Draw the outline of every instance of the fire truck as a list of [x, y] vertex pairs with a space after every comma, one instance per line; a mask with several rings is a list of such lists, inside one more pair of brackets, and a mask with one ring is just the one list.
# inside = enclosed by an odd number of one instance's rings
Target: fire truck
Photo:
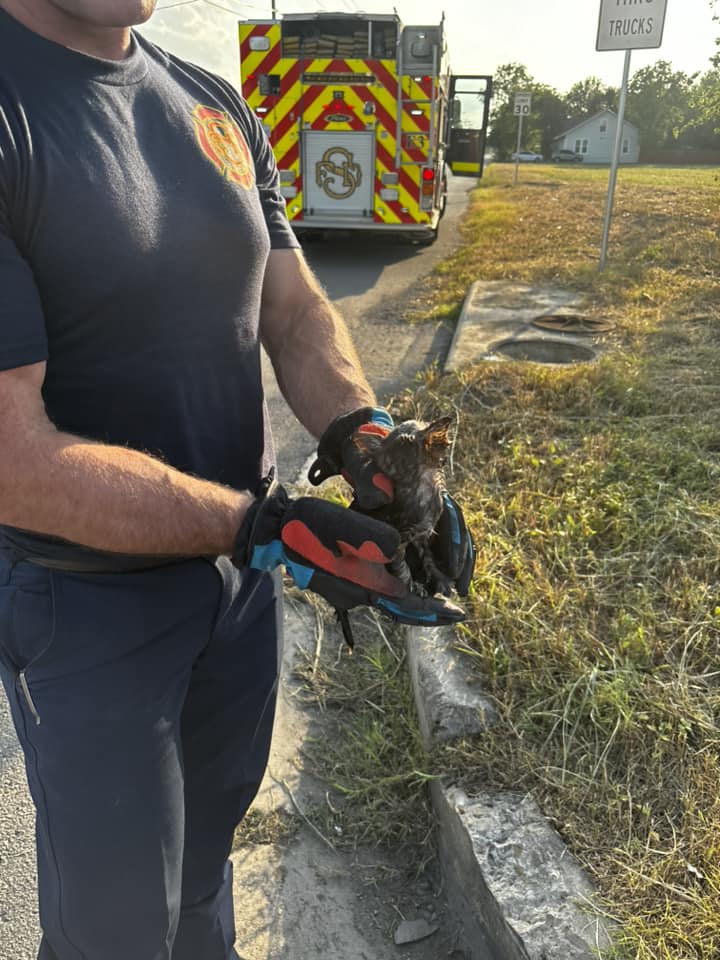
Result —
[[455, 76], [450, 73], [442, 23], [429, 26], [404, 26], [396, 14], [334, 13], [285, 14], [281, 19], [244, 21], [239, 24], [241, 86], [243, 95], [264, 126], [276, 158], [288, 215], [295, 232], [368, 229], [394, 232], [422, 244], [434, 242], [447, 199], [448, 169], [453, 175], [481, 177], [493, 79], [488, 75]]

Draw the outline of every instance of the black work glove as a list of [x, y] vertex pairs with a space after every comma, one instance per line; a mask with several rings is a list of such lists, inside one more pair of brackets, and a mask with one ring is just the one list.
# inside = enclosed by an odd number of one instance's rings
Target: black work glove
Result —
[[475, 545], [470, 531], [466, 523], [462, 510], [456, 500], [445, 491], [443, 495], [444, 504], [443, 511], [435, 528], [435, 534], [431, 540], [431, 547], [436, 564], [454, 583], [458, 594], [466, 597], [474, 573], [476, 556]]
[[261, 485], [256, 502], [249, 509], [239, 530], [232, 559], [235, 565], [268, 571], [282, 564], [297, 586], [318, 593], [341, 613], [360, 605], [375, 607], [399, 622], [415, 625], [438, 625], [458, 622], [464, 618], [463, 609], [443, 598], [423, 598], [413, 593], [385, 568], [399, 547], [399, 535], [395, 529], [384, 523], [333, 503], [312, 497], [292, 498], [270, 475]]
[[393, 497], [392, 483], [389, 478], [379, 471], [372, 461], [355, 446], [353, 439], [356, 433], [370, 433], [385, 436], [394, 428], [393, 419], [385, 409], [366, 406], [342, 415], [333, 420], [324, 432], [319, 441], [316, 459], [310, 468], [308, 478], [313, 485], [318, 485], [331, 476], [342, 475], [353, 488], [356, 500], [361, 510], [374, 510], [389, 503]]
[[[445, 491], [443, 495], [443, 510], [437, 523], [429, 544], [435, 562], [441, 573], [448, 577], [457, 592], [461, 596], [467, 596], [474, 572], [476, 556], [474, 541], [464, 518], [462, 510], [456, 500]], [[413, 545], [408, 544], [406, 559], [414, 578], [422, 582], [423, 574], [422, 564]]]

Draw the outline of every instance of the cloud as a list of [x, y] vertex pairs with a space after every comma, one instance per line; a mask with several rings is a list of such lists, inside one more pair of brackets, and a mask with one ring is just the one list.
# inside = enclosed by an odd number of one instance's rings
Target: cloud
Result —
[[165, 50], [215, 73], [219, 74], [239, 89], [240, 85], [238, 41], [238, 22], [241, 18], [203, 3], [165, 9], [158, 8], [149, 22], [139, 31], [145, 37]]

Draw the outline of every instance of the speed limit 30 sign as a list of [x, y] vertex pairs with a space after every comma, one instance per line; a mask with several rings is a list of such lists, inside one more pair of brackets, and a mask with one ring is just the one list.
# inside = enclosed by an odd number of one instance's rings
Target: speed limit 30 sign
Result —
[[516, 93], [514, 99], [514, 116], [526, 116], [530, 114], [531, 100], [531, 94], [522, 92], [523, 93]]

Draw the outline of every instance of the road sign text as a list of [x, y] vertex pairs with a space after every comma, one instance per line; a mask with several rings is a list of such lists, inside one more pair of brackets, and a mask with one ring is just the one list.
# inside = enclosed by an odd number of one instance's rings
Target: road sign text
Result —
[[667, 0], [601, 0], [600, 15], [596, 47], [598, 51], [645, 48], [656, 48], [661, 46]]

